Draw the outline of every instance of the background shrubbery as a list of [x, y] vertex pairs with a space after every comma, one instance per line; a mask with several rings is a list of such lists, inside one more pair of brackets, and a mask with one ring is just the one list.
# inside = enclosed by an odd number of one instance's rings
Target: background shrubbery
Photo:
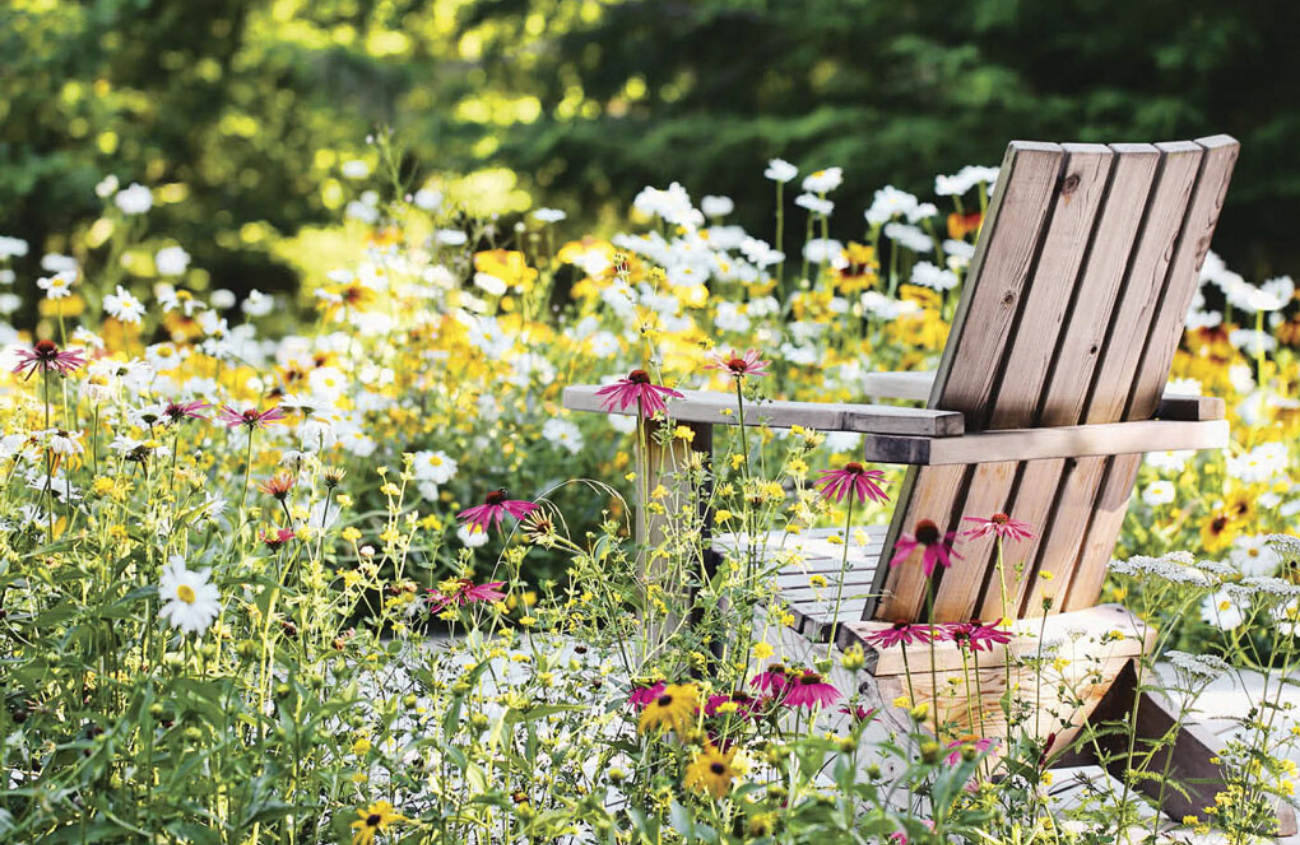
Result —
[[612, 229], [639, 187], [676, 178], [694, 190], [736, 198], [737, 221], [761, 235], [770, 224], [766, 186], [752, 178], [769, 156], [780, 155], [804, 167], [848, 166], [856, 176], [840, 195], [835, 237], [854, 237], [871, 190], [886, 183], [925, 193], [933, 175], [972, 162], [997, 163], [1007, 139], [1160, 140], [1227, 131], [1242, 140], [1244, 151], [1215, 248], [1250, 277], [1266, 278], [1296, 264], [1290, 229], [1300, 184], [1294, 149], [1300, 118], [1288, 105], [1300, 99], [1300, 59], [1292, 45], [1300, 15], [1294, 4], [1094, 0], [1048, 3], [989, 0], [942, 4], [907, 0], [710, 0], [612, 3], [593, 0], [209, 0], [88, 0], [82, 3], [11, 0], [0, 6], [0, 231], [36, 245], [20, 270], [34, 273], [42, 252], [63, 250], [101, 214], [92, 187], [105, 174], [164, 188], [154, 228], [184, 241], [216, 288], [290, 290], [303, 270], [279, 244], [305, 227], [327, 225], [353, 196], [340, 164], [365, 153], [364, 137], [378, 125], [394, 125], [407, 152], [399, 166], [413, 185], [434, 169], [474, 177], [450, 186], [477, 211], [510, 213], [544, 201], [564, 206], [582, 227]]

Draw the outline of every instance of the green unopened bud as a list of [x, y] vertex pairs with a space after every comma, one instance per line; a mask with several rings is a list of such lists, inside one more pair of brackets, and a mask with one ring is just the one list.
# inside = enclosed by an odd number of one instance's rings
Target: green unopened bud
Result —
[[928, 764], [932, 764], [938, 761], [941, 750], [939, 743], [932, 741], [924, 741], [920, 746], [920, 753], [922, 761]]
[[847, 671], [855, 672], [862, 669], [865, 664], [865, 656], [863, 650], [860, 645], [853, 645], [844, 652], [841, 663]]

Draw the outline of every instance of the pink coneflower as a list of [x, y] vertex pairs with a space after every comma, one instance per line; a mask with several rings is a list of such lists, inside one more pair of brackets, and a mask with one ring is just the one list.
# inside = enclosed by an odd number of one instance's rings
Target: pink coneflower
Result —
[[970, 747], [978, 754], [986, 751], [997, 743], [997, 739], [993, 738], [974, 739], [973, 737], [969, 739], [953, 741], [947, 744], [947, 748], [954, 749], [947, 757], [947, 764], [956, 765], [962, 760], [962, 753], [965, 748]]
[[258, 486], [261, 491], [281, 501], [285, 500], [296, 483], [297, 479], [294, 475], [286, 472], [280, 472], [273, 476], [265, 482]]
[[1032, 539], [1035, 535], [1031, 531], [1032, 526], [1027, 523], [1016, 520], [1004, 513], [998, 512], [988, 519], [977, 517], [965, 517], [964, 521], [975, 523], [975, 527], [969, 529], [963, 533], [963, 537], [972, 539], [985, 537], [991, 534], [1004, 541]]
[[268, 424], [284, 419], [284, 413], [279, 406], [274, 406], [264, 411], [260, 411], [256, 408], [252, 408], [242, 411], [238, 411], [227, 405], [222, 405], [218, 412], [218, 417], [229, 428], [244, 426], [251, 430], [264, 427]]
[[717, 714], [718, 708], [724, 704], [732, 703], [736, 705], [736, 713], [742, 716], [748, 717], [753, 715], [755, 709], [758, 705], [758, 701], [753, 697], [742, 691], [736, 691], [729, 694], [718, 694], [710, 696], [707, 700], [704, 710], [705, 716], [713, 716]]
[[811, 709], [816, 706], [830, 706], [840, 699], [841, 693], [832, 685], [825, 682], [820, 674], [806, 669], [802, 674], [790, 680], [785, 688], [786, 692], [782, 703], [790, 708], [805, 706]]
[[775, 663], [769, 665], [766, 671], [755, 676], [749, 683], [754, 686], [761, 692], [775, 696], [779, 696], [784, 689], [789, 680], [789, 672], [783, 664]]
[[851, 708], [846, 706], [838, 709], [840, 713], [850, 716], [854, 722], [860, 724], [872, 718], [877, 712], [876, 708], [867, 708], [861, 705], [857, 705]]
[[728, 356], [716, 351], [711, 357], [711, 363], [706, 365], [704, 369], [715, 369], [727, 371], [735, 378], [752, 377], [761, 377], [769, 375], [768, 368], [771, 362], [761, 360], [761, 353], [756, 349], [750, 348], [741, 356], [733, 349]]
[[29, 350], [19, 350], [17, 353], [20, 359], [18, 365], [11, 371], [15, 374], [22, 374], [25, 370], [27, 379], [38, 369], [45, 373], [54, 370], [65, 376], [86, 364], [84, 353], [80, 350], [60, 351], [56, 343], [49, 340], [40, 340]]
[[634, 709], [639, 711], [662, 695], [667, 686], [666, 681], [661, 680], [648, 687], [639, 687], [633, 690], [629, 697], [629, 703]]
[[842, 469], [823, 471], [815, 482], [815, 486], [822, 486], [821, 495], [838, 503], [846, 494], [856, 495], [859, 503], [864, 503], [868, 498], [876, 502], [884, 502], [890, 499], [880, 486], [885, 474], [880, 470], [868, 470], [859, 462], [847, 462]]
[[178, 423], [188, 418], [206, 420], [207, 418], [198, 412], [210, 407], [210, 404], [200, 400], [196, 400], [186, 403], [170, 402], [164, 411], [164, 416], [174, 423]]
[[505, 586], [505, 582], [491, 582], [475, 585], [469, 578], [457, 579], [458, 587], [445, 592], [437, 589], [428, 589], [428, 600], [431, 613], [436, 614], [451, 606], [460, 606], [480, 602], [495, 602], [505, 598], [507, 594], [500, 592], [499, 588]]
[[596, 395], [602, 397], [603, 410], [612, 411], [616, 406], [620, 410], [625, 410], [630, 406], [636, 406], [641, 416], [649, 417], [660, 411], [667, 411], [662, 396], [670, 396], [676, 398], [684, 398], [682, 393], [666, 387], [652, 384], [648, 375], [644, 370], [638, 369], [632, 371], [628, 376], [598, 390]]
[[960, 560], [961, 556], [954, 551], [955, 532], [942, 532], [932, 520], [923, 520], [917, 523], [913, 534], [902, 534], [895, 543], [896, 552], [890, 563], [891, 568], [903, 563], [918, 546], [924, 547], [923, 564], [925, 575], [930, 578], [933, 574], [936, 564], [940, 564], [945, 568], [951, 568], [953, 558]]
[[994, 645], [1005, 645], [1013, 639], [1012, 633], [999, 627], [997, 622], [990, 624], [983, 623], [978, 620], [972, 620], [967, 623], [951, 623], [945, 626], [948, 639], [961, 645], [968, 645], [974, 651], [991, 651]]
[[487, 494], [484, 504], [468, 508], [458, 513], [458, 518], [478, 527], [486, 532], [496, 525], [500, 525], [507, 513], [519, 520], [538, 508], [535, 503], [523, 500], [508, 500], [508, 492], [504, 487]]
[[988, 624], [976, 619], [972, 619], [969, 635], [972, 649], [979, 651], [992, 651], [995, 645], [1004, 646], [1016, 637], [1014, 633], [1000, 627], [1001, 619]]
[[262, 531], [260, 539], [271, 551], [276, 551], [295, 537], [295, 531], [285, 528], [272, 530], [268, 529]]
[[863, 637], [865, 644], [877, 649], [890, 648], [899, 644], [912, 645], [917, 643], [928, 644], [935, 636], [935, 631], [929, 626], [914, 624], [905, 620], [897, 620], [891, 627]]

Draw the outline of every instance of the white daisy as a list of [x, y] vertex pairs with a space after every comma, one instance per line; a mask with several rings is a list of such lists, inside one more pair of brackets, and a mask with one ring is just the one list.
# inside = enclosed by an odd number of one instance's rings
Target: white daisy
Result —
[[220, 593], [216, 586], [209, 583], [210, 569], [195, 572], [187, 571], [184, 559], [173, 555], [164, 570], [158, 588], [160, 599], [165, 602], [160, 610], [160, 616], [167, 618], [172, 626], [179, 628], [186, 633], [203, 633], [221, 612]]
[[104, 298], [103, 303], [104, 310], [116, 319], [124, 323], [133, 324], [139, 324], [145, 311], [143, 304], [133, 295], [119, 284], [114, 294], [110, 294]]

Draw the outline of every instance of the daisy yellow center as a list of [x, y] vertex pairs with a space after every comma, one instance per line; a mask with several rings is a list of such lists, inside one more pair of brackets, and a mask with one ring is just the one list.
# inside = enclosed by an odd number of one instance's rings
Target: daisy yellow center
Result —
[[177, 587], [176, 593], [176, 597], [186, 604], [193, 604], [196, 600], [197, 596], [193, 588], [186, 584], [182, 584]]

